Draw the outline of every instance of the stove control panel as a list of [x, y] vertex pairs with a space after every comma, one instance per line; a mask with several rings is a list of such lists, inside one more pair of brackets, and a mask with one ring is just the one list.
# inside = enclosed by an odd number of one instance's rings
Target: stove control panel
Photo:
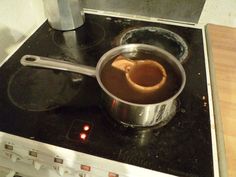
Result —
[[41, 176], [50, 177], [134, 177], [141, 177], [146, 176], [153, 177], [158, 175], [160, 177], [168, 177], [173, 176], [166, 174], [145, 169], [125, 164], [82, 153], [63, 148], [50, 145], [28, 139], [7, 134], [0, 132], [0, 167], [3, 167], [9, 169], [9, 171], [6, 177], [10, 177], [20, 173], [22, 177], [43, 177]]

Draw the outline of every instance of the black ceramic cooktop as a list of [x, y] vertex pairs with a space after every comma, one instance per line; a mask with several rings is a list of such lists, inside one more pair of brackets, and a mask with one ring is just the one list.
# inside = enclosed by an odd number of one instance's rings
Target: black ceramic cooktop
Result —
[[[0, 69], [0, 131], [74, 150], [117, 161], [179, 176], [194, 177], [214, 176], [213, 167], [210, 124], [203, 44], [202, 31], [197, 29], [111, 17], [91, 15], [86, 14], [85, 24], [76, 30], [64, 32], [52, 30], [46, 21], [19, 49], [18, 49]], [[108, 50], [122, 43], [138, 43], [136, 42], [156, 45], [169, 51], [182, 61], [187, 77], [186, 86], [177, 100], [178, 104], [177, 113], [168, 124], [158, 129], [146, 129], [138, 131], [123, 127], [112, 121], [102, 108], [101, 101], [100, 89], [95, 78], [59, 71], [44, 69], [25, 67], [20, 64], [20, 58], [26, 54], [33, 54], [95, 66], [100, 57]], [[129, 35], [130, 30], [134, 30], [135, 34]], [[182, 42], [177, 42], [180, 36]], [[139, 34], [136, 29], [141, 29]], [[187, 43], [187, 48], [182, 46]], [[145, 29], [150, 26], [150, 30]]]

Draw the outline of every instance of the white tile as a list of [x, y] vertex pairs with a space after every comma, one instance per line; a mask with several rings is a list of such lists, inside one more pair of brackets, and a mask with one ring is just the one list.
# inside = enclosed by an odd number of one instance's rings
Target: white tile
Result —
[[19, 44], [21, 42], [33, 31], [40, 26], [45, 19], [45, 18], [42, 1], [40, 0], [29, 1], [27, 0], [1, 0], [0, 3], [0, 62], [16, 48]]
[[206, 0], [206, 2], [202, 13], [200, 18], [199, 23], [205, 24], [210, 23], [227, 26], [236, 27], [236, 0]]

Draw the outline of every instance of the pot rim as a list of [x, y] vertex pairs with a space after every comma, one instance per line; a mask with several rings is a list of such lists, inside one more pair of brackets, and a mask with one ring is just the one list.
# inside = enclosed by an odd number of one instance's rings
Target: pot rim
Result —
[[[117, 47], [111, 49], [104, 54], [102, 56], [98, 62], [96, 66], [96, 78], [100, 86], [103, 90], [107, 94], [113, 98], [123, 103], [135, 106], [152, 106], [160, 104], [164, 104], [173, 100], [177, 98], [180, 94], [184, 88], [186, 83], [186, 74], [184, 69], [182, 65], [175, 56], [174, 56], [165, 50], [158, 47], [146, 44], [140, 44], [136, 43], [134, 44], [127, 44], [121, 45]], [[103, 84], [100, 77], [100, 73], [101, 67], [105, 60], [107, 60], [107, 58], [111, 58], [108, 61], [112, 58], [116, 56], [118, 55], [116, 54], [122, 53], [123, 48], [124, 49], [128, 49], [127, 48], [131, 49], [130, 52], [132, 51], [136, 51], [139, 49], [151, 49], [164, 55], [168, 57], [171, 61], [175, 63], [178, 68], [179, 72], [180, 71], [182, 79], [182, 82], [180, 87], [176, 93], [171, 97], [165, 100], [160, 102], [154, 103], [143, 104], [130, 102], [122, 99], [116, 96], [106, 89], [106, 88]], [[122, 51], [121, 52], [117, 52], [120, 51]]]

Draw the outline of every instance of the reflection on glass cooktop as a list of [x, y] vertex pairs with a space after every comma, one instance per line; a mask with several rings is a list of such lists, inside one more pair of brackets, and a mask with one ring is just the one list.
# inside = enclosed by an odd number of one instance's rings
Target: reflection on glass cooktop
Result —
[[[202, 33], [201, 29], [196, 29], [157, 23], [147, 22], [111, 17], [91, 15], [86, 14], [85, 25], [75, 31], [65, 32], [54, 31], [46, 22], [20, 47], [0, 69], [0, 131], [28, 138], [34, 137], [34, 140], [98, 156], [117, 161], [134, 165], [179, 176], [192, 177], [214, 176], [213, 169], [210, 123], [204, 56]], [[163, 47], [178, 58], [183, 56], [188, 59], [183, 62], [187, 77], [186, 85], [178, 100], [177, 113], [168, 124], [160, 128], [133, 130], [110, 122], [111, 118], [106, 114], [101, 105], [101, 90], [98, 85], [96, 79], [60, 71], [53, 71], [44, 69], [26, 68], [20, 65], [19, 59], [26, 54], [32, 54], [56, 58], [60, 60], [67, 60], [88, 65], [95, 66], [100, 57], [107, 51], [117, 45], [121, 44], [116, 42], [120, 40], [122, 36], [129, 34], [130, 30], [139, 29], [146, 29], [148, 27], [170, 32], [161, 37], [157, 32], [153, 38], [152, 30], [139, 35], [125, 36], [129, 43], [136, 42], [156, 44], [160, 47]], [[170, 39], [169, 43], [161, 42], [166, 38]], [[182, 42], [174, 42], [177, 37]]]

